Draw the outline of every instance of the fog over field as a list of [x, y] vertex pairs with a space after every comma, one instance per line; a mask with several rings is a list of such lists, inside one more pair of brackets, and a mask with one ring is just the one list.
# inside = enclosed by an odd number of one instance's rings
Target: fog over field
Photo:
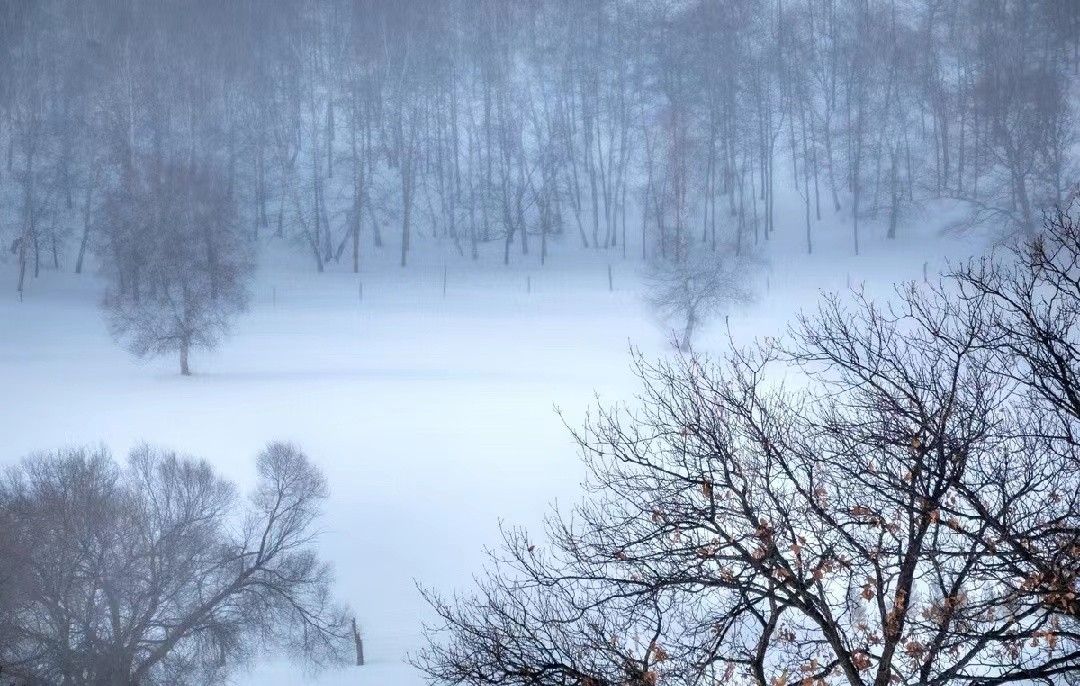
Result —
[[1080, 4], [1069, 0], [84, 0], [0, 1], [0, 686], [318, 685], [630, 686], [1080, 683]]

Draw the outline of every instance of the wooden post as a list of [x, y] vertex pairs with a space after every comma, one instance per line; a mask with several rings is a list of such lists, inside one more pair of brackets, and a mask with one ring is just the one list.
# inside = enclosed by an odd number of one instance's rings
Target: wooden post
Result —
[[355, 618], [353, 618], [351, 623], [356, 653], [356, 666], [363, 666], [364, 662], [363, 643], [358, 631]]
[[923, 268], [923, 274], [924, 282], [928, 281], [928, 261], [924, 261]]
[[607, 267], [608, 278], [609, 284], [609, 291], [613, 292], [613, 279], [612, 268], [610, 264]]

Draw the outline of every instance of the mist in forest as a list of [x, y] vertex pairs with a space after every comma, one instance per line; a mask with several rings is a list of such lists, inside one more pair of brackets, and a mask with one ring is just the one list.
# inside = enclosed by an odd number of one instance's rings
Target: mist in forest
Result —
[[[1075, 330], [1080, 261], [1080, 1], [1062, 0], [0, 0], [0, 446], [0, 686], [82, 686], [344, 683], [396, 686], [421, 684], [694, 686], [711, 682], [788, 684], [1075, 682], [1080, 671], [1077, 477], [1080, 347]], [[545, 509], [553, 497], [577, 503], [584, 477], [591, 500], [563, 521]], [[774, 394], [766, 368], [809, 390]], [[632, 403], [586, 408], [601, 390]], [[498, 528], [505, 516], [534, 526]]]
[[793, 194], [803, 206], [803, 247], [812, 253], [820, 220], [846, 214], [847, 242], [856, 254], [867, 232], [902, 233], [938, 200], [960, 201], [981, 231], [1033, 232], [1045, 207], [1060, 205], [1076, 181], [1076, 81], [1080, 63], [1080, 8], [1069, 0], [1008, 1], [668, 0], [393, 1], [52, 2], [6, 2], [0, 14], [0, 192], [5, 200], [0, 230], [6, 254], [17, 262], [17, 288], [49, 268], [80, 271], [93, 254], [116, 289], [131, 294], [144, 287], [153, 238], [175, 214], [150, 221], [141, 205], [165, 206], [189, 183], [214, 189], [213, 209], [222, 219], [209, 240], [253, 242], [270, 236], [288, 239], [318, 272], [334, 266], [358, 271], [369, 252], [391, 253], [405, 267], [415, 244], [436, 243], [439, 250], [478, 258], [485, 244], [497, 244], [503, 263], [538, 254], [543, 264], [553, 242], [643, 258], [682, 259], [695, 251], [744, 251], [765, 243], [776, 228], [775, 197]]

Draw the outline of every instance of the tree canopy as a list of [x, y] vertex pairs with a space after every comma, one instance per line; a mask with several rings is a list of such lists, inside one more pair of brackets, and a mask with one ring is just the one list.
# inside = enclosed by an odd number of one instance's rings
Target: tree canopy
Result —
[[305, 454], [291, 444], [271, 443], [257, 457], [258, 480], [247, 502], [203, 460], [145, 446], [133, 450], [125, 466], [116, 463], [105, 448], [67, 450], [31, 456], [0, 479], [0, 521], [6, 524], [0, 544], [5, 554], [0, 590], [0, 667], [21, 684], [204, 685], [227, 677], [264, 649], [273, 647], [314, 668], [340, 661], [349, 646], [345, 610], [332, 600], [332, 571], [315, 553], [316, 521], [329, 490], [324, 476]]
[[1080, 672], [1080, 390], [1076, 382], [1080, 366], [1080, 234], [1075, 207], [1048, 217], [1044, 232], [990, 256], [957, 265], [938, 282], [904, 284], [893, 301], [881, 303], [861, 292], [827, 297], [786, 332], [712, 361], [694, 353], [655, 363], [634, 357], [643, 390], [635, 402], [601, 408], [576, 434], [589, 472], [586, 500], [569, 512], [553, 512], [544, 537], [513, 528], [474, 592], [449, 599], [426, 593], [441, 620], [413, 662], [437, 683], [484, 685], [576, 685], [744, 683], [773, 684], [988, 684], [1075, 679]]

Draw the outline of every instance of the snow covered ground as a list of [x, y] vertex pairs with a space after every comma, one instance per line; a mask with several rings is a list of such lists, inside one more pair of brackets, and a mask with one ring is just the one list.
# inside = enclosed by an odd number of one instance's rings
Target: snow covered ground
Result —
[[[254, 454], [269, 440], [286, 439], [300, 444], [327, 472], [333, 492], [323, 520], [322, 554], [336, 565], [340, 592], [363, 626], [369, 666], [332, 671], [312, 680], [270, 658], [239, 683], [404, 686], [424, 683], [402, 658], [419, 645], [419, 624], [428, 616], [413, 582], [447, 591], [466, 590], [483, 561], [482, 548], [498, 542], [498, 521], [535, 526], [552, 500], [575, 500], [581, 472], [571, 440], [553, 408], [558, 405], [575, 425], [597, 394], [609, 401], [630, 397], [636, 386], [628, 371], [628, 345], [638, 345], [649, 355], [667, 354], [667, 336], [640, 302], [635, 261], [612, 256], [614, 291], [608, 292], [607, 257], [556, 256], [547, 267], [491, 265], [480, 269], [463, 261], [446, 265], [447, 291], [443, 297], [443, 263], [435, 257], [404, 270], [388, 265], [366, 265], [363, 277], [342, 273], [317, 274], [274, 248], [257, 280], [252, 309], [218, 352], [193, 355], [194, 378], [180, 378], [174, 358], [137, 363], [109, 340], [86, 277], [54, 273], [32, 284], [23, 303], [16, 300], [13, 287], [0, 290], [1, 463], [10, 463], [35, 450], [102, 442], [120, 456], [142, 440], [205, 457], [242, 486], [254, 481]], [[863, 280], [873, 292], [886, 293], [895, 280], [921, 278], [924, 260], [933, 274], [943, 256], [972, 250], [913, 235], [891, 242], [866, 238], [863, 256], [851, 257], [847, 234], [820, 226], [816, 255], [801, 255], [799, 224], [792, 224], [788, 241], [773, 251], [768, 287], [756, 305], [731, 313], [730, 328], [737, 339], [776, 333], [796, 310], [813, 305], [819, 288], [838, 289]], [[700, 333], [699, 348], [718, 351], [725, 343], [720, 321]], [[14, 284], [14, 277], [0, 266], [0, 284]]]

